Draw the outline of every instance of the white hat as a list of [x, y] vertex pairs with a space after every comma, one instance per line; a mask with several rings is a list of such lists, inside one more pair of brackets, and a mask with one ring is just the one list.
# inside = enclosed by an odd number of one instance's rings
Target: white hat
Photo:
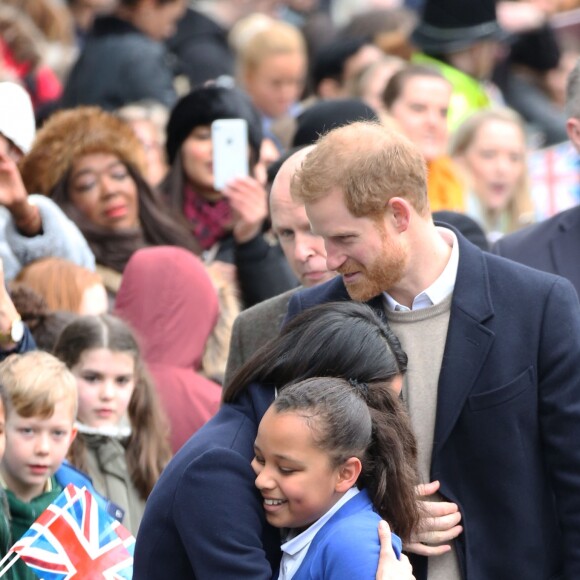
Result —
[[34, 112], [30, 98], [26, 90], [16, 83], [10, 82], [0, 82], [0, 133], [10, 140], [25, 154], [30, 150], [36, 131]]

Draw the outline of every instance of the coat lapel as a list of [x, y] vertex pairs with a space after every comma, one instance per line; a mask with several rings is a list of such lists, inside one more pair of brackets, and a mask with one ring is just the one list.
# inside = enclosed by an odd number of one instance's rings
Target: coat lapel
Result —
[[493, 315], [487, 267], [483, 252], [468, 242], [458, 233], [459, 247], [459, 261], [457, 277], [452, 300], [450, 320], [439, 380], [433, 456], [446, 441], [458, 418], [487, 357], [495, 336], [483, 323]]
[[[493, 311], [486, 263], [483, 252], [468, 241], [454, 229], [444, 225], [456, 233], [459, 243], [459, 261], [457, 277], [452, 300], [450, 320], [438, 386], [438, 397], [434, 445], [434, 454], [444, 444], [457, 420], [485, 361], [496, 336], [482, 323], [493, 316]], [[341, 278], [338, 277], [328, 284], [332, 287], [331, 300], [349, 300], [348, 294]], [[385, 319], [383, 295], [379, 295], [366, 303]]]

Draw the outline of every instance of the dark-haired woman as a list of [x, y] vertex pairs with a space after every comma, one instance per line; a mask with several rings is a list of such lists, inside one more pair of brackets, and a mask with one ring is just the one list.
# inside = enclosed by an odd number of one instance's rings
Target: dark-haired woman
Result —
[[[254, 455], [254, 443], [261, 418], [275, 398], [276, 390], [290, 383], [313, 377], [326, 376], [355, 379], [369, 384], [382, 383], [393, 385], [406, 369], [406, 356], [396, 338], [380, 318], [367, 306], [351, 302], [325, 304], [305, 312], [287, 324], [277, 339], [265, 347], [241, 368], [224, 394], [224, 403], [217, 415], [190, 439], [165, 470], [148, 501], [136, 548], [134, 579], [203, 578], [269, 580], [277, 571], [280, 559], [280, 534], [265, 521], [262, 498], [254, 486], [255, 475], [250, 465]], [[409, 466], [408, 485], [415, 482], [416, 447], [412, 437], [401, 449]], [[400, 533], [396, 526], [393, 533]]]
[[41, 193], [52, 198], [81, 230], [95, 256], [98, 268], [109, 291], [113, 294], [118, 290], [122, 272], [131, 255], [139, 248], [156, 245], [171, 245], [183, 247], [197, 253], [200, 249], [179, 216], [173, 216], [160, 196], [151, 189], [143, 176], [145, 171], [144, 153], [140, 143], [130, 127], [122, 121], [96, 107], [82, 107], [73, 110], [58, 112], [50, 118], [38, 133], [32, 148], [21, 163], [21, 171], [27, 191]]
[[[258, 113], [245, 94], [238, 90], [219, 86], [208, 86], [195, 89], [181, 99], [172, 110], [168, 124], [166, 146], [171, 169], [161, 188], [174, 210], [183, 214], [189, 223], [192, 234], [204, 252], [207, 261], [224, 262], [235, 266], [235, 278], [240, 288], [244, 306], [250, 306], [294, 287], [297, 283], [278, 245], [271, 244], [264, 235], [263, 231], [268, 212], [266, 191], [254, 176], [262, 141], [261, 121]], [[214, 188], [213, 151], [210, 126], [214, 120], [240, 117], [246, 121], [248, 129], [249, 161], [250, 175], [236, 178], [219, 191]]]

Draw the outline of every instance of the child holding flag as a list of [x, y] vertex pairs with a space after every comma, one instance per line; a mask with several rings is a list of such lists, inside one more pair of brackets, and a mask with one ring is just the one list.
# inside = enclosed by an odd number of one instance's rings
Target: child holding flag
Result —
[[[13, 540], [19, 539], [22, 535], [53, 500], [62, 492], [63, 488], [53, 475], [61, 465], [76, 434], [74, 424], [77, 408], [77, 391], [75, 378], [62, 362], [46, 352], [34, 351], [19, 355], [12, 355], [0, 364], [0, 382], [6, 393], [5, 403], [6, 443], [5, 452], [0, 465], [1, 484], [7, 495], [11, 536]], [[36, 578], [23, 561], [18, 561], [12, 570], [12, 577], [19, 580]]]

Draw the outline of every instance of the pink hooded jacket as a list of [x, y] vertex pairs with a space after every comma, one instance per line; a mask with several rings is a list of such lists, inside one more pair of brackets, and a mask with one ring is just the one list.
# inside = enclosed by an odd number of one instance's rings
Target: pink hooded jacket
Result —
[[187, 440], [195, 432], [217, 412], [221, 396], [221, 387], [199, 373], [206, 343], [217, 321], [219, 308], [217, 294], [201, 261], [191, 253], [181, 248], [158, 246], [139, 250], [133, 254], [124, 271], [121, 285], [116, 298], [115, 313], [131, 325], [139, 337], [143, 350], [143, 358], [156, 383], [158, 393], [170, 423], [172, 448], [175, 453]]

